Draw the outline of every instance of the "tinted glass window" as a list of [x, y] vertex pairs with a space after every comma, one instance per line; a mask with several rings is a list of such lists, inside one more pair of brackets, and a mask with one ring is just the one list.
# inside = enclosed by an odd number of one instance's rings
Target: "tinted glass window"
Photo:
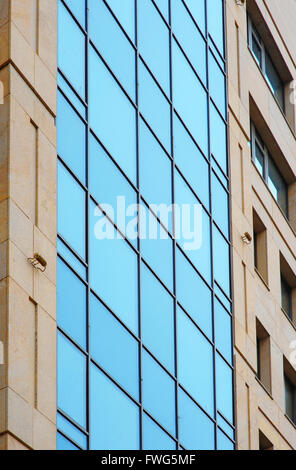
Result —
[[[141, 0], [138, 4], [138, 28], [139, 34], [138, 41], [140, 53], [150, 69], [167, 95], [170, 95], [169, 55], [169, 30], [154, 6], [151, 0]], [[150, 34], [152, 30], [154, 34]]]
[[[182, 310], [179, 307], [178, 312], [178, 357], [179, 379], [181, 384], [185, 387], [195, 400], [197, 400], [206, 411], [212, 416], [214, 411], [213, 398], [214, 391], [213, 376], [213, 352], [212, 347]], [[189, 367], [189, 364], [194, 364], [194, 367]], [[202, 382], [203, 387], [199, 387]]]
[[89, 0], [89, 33], [96, 47], [108, 63], [114, 73], [123, 85], [131, 97], [135, 100], [135, 51], [129, 41], [103, 1], [101, 0]]
[[167, 151], [170, 151], [171, 146], [170, 117], [170, 107], [169, 103], [145, 66], [141, 60], [139, 63], [139, 100], [140, 110], [157, 136], [165, 147]]
[[[207, 95], [201, 84], [175, 41], [173, 42], [173, 71], [174, 75], [173, 88], [173, 97], [175, 107], [191, 133], [203, 151], [207, 156], [208, 144], [208, 138], [207, 119], [205, 118], [207, 115]], [[196, 112], [197, 108], [200, 112]]]
[[144, 412], [143, 417], [143, 450], [172, 450], [176, 449], [176, 445], [174, 441], [151, 419]]
[[187, 450], [215, 450], [214, 424], [198, 406], [190, 399], [186, 393], [179, 388], [179, 406], [180, 440]]
[[178, 300], [194, 320], [205, 332], [211, 338], [212, 324], [211, 293], [210, 289], [209, 289], [179, 249], [177, 249], [176, 256], [176, 269], [177, 291]]
[[208, 208], [209, 204], [209, 165], [177, 116], [176, 114], [174, 117], [174, 151], [175, 161], [183, 175], [187, 180], [204, 205]]
[[78, 343], [86, 350], [86, 287], [73, 272], [69, 269], [65, 263], [58, 259], [57, 268], [57, 305], [58, 325], [64, 330]]
[[134, 108], [92, 47], [90, 47], [89, 65], [90, 69], [89, 78], [89, 115], [90, 125], [114, 158], [132, 181], [136, 181], [136, 114]]
[[93, 364], [91, 367], [91, 380], [90, 401], [91, 411], [90, 415], [91, 419], [91, 450], [139, 450], [139, 411], [137, 406], [112, 382], [98, 369]]
[[206, 67], [206, 44], [203, 38], [191, 17], [183, 2], [179, 0], [171, 0], [172, 16], [172, 24], [173, 30], [177, 38], [180, 42], [185, 53], [201, 79], [206, 84], [207, 80]]
[[[138, 301], [137, 256], [127, 242], [118, 236], [118, 234], [108, 220], [96, 208], [95, 204], [91, 203], [90, 208], [90, 256], [92, 261], [90, 264], [90, 282], [92, 287], [102, 299], [133, 331], [137, 332], [138, 318], [137, 320]], [[105, 230], [110, 234], [110, 240], [103, 235], [100, 240], [101, 233]]]
[[58, 168], [58, 232], [82, 258], [85, 258], [86, 241], [85, 226], [85, 192], [75, 180], [63, 165], [59, 163]]
[[57, 365], [58, 381], [58, 407], [68, 415], [82, 427], [86, 427], [86, 358], [74, 345], [61, 334], [58, 334], [58, 361]]
[[134, 0], [125, 0], [124, 2], [121, 0], [107, 0], [107, 2], [116, 16], [120, 23], [123, 27], [132, 40], [134, 41], [135, 33], [135, 4]]
[[157, 363], [149, 354], [144, 351], [142, 360], [143, 370], [143, 402], [144, 408], [162, 424], [170, 433], [175, 434], [175, 383], [169, 376]]
[[144, 343], [163, 364], [168, 369], [174, 374], [174, 303], [172, 298], [161, 284], [144, 264], [142, 264], [141, 279], [141, 297], [142, 307], [141, 311], [142, 317], [142, 338]]
[[90, 304], [91, 344], [91, 354], [95, 361], [132, 395], [138, 400], [139, 389], [139, 385], [138, 343], [105, 307], [92, 294]]
[[78, 115], [60, 92], [58, 94], [57, 125], [58, 154], [67, 164], [70, 168], [83, 183], [85, 183], [86, 171], [86, 132], [85, 125]]
[[[75, 89], [84, 100], [85, 96], [85, 36], [60, 0], [59, 2], [58, 19], [59, 42], [58, 40], [58, 64], [65, 75]], [[75, 54], [72, 53], [75, 49]]]

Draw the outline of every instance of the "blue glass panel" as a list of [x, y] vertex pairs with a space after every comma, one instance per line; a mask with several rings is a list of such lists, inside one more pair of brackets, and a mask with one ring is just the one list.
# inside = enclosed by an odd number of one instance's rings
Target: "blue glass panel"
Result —
[[[125, 322], [128, 327], [137, 333], [138, 317], [138, 277], [137, 255], [129, 246], [126, 241], [121, 238], [107, 219], [103, 217], [92, 201], [90, 207], [90, 224], [89, 228], [90, 238], [90, 282], [91, 286], [108, 306]], [[101, 232], [105, 227], [106, 235], [111, 234], [111, 239], [105, 238], [99, 239]]]
[[142, 203], [141, 208], [140, 221], [141, 245], [142, 255], [151, 267], [170, 290], [173, 290], [173, 243], [167, 232], [163, 229], [157, 220], [149, 210]]
[[234, 440], [235, 438], [235, 434], [234, 430], [225, 420], [218, 412], [217, 417], [217, 422], [220, 427], [227, 433], [230, 438]]
[[57, 307], [58, 323], [61, 328], [78, 343], [86, 350], [86, 288], [82, 282], [78, 278], [66, 265], [62, 260], [58, 259], [57, 266]]
[[219, 226], [228, 239], [229, 237], [229, 211], [228, 194], [216, 176], [214, 172], [212, 172], [212, 209], [213, 217], [215, 221]]
[[57, 250], [60, 255], [69, 263], [76, 272], [80, 275], [82, 279], [86, 280], [86, 268], [78, 259], [68, 248], [58, 237], [57, 242]]
[[138, 41], [140, 53], [150, 69], [168, 96], [170, 93], [170, 79], [169, 56], [169, 31], [167, 27], [154, 6], [151, 0], [141, 0], [138, 4]]
[[68, 5], [72, 12], [81, 24], [84, 28], [85, 27], [86, 7], [85, 0], [66, 0], [67, 5]]
[[195, 321], [210, 338], [212, 337], [212, 318], [211, 295], [211, 291], [196, 272], [178, 248], [176, 254], [176, 274], [177, 292], [178, 300]]
[[209, 37], [209, 45], [211, 49], [211, 50], [214, 54], [216, 59], [220, 65], [221, 69], [225, 71], [226, 67], [226, 63], [225, 62], [221, 56], [218, 52], [217, 47], [216, 49], [215, 45], [210, 36]]
[[206, 43], [188, 12], [183, 2], [179, 0], [171, 0], [172, 16], [172, 24], [173, 30], [183, 49], [188, 58], [204, 83], [207, 84], [206, 59]]
[[216, 173], [219, 177], [225, 187], [228, 189], [228, 180], [224, 173], [221, 170], [216, 161], [212, 157], [211, 162], [212, 168], [214, 169]]
[[186, 0], [185, 4], [186, 3], [191, 13], [198, 25], [201, 29], [204, 34], [205, 30], [205, 1], [203, 0]]
[[224, 56], [224, 17], [223, 0], [207, 0], [208, 24], [208, 30], [221, 54]]
[[214, 394], [213, 371], [213, 350], [211, 345], [194, 325], [184, 312], [179, 308], [177, 313], [178, 323], [178, 363], [179, 381], [188, 391], [199, 404], [212, 416], [214, 412]]
[[91, 431], [90, 440], [92, 450], [139, 450], [139, 411], [137, 406], [114, 384], [98, 369], [93, 364], [91, 367], [91, 378], [90, 383], [91, 387], [90, 396], [90, 427]]
[[58, 93], [57, 110], [57, 149], [59, 155], [82, 182], [85, 184], [86, 172], [86, 132], [85, 125], [61, 93]]
[[217, 284], [215, 281], [215, 292], [217, 296], [223, 304], [228, 311], [230, 312], [232, 311], [232, 307], [231, 303]]
[[132, 40], [133, 42], [135, 38], [135, 0], [107, 0], [107, 2], [110, 6], [112, 10], [123, 27]]
[[62, 450], [67, 451], [78, 450], [80, 449], [73, 444], [61, 434], [58, 431], [57, 436], [57, 450]]
[[63, 91], [65, 94], [70, 100], [77, 110], [81, 115], [84, 118], [86, 118], [86, 109], [84, 105], [81, 100], [80, 100], [66, 81], [63, 77], [61, 73], [58, 71], [57, 77], [57, 81], [58, 85]]
[[143, 416], [143, 450], [176, 450], [176, 445], [174, 441], [151, 419], [144, 413]]
[[232, 334], [231, 317], [221, 304], [216, 298], [215, 300], [215, 339], [216, 345], [219, 350], [230, 363], [232, 363]]
[[134, 108], [92, 47], [90, 47], [89, 62], [90, 71], [89, 76], [89, 117], [90, 125], [97, 135], [132, 181], [136, 182], [136, 113]]
[[223, 237], [219, 231], [214, 225], [213, 230], [213, 243], [214, 275], [215, 279], [219, 284], [224, 291], [226, 295], [230, 296], [230, 250], [229, 245]]
[[135, 51], [127, 38], [109, 10], [102, 0], [89, 0], [89, 34], [96, 47], [105, 59], [112, 70], [134, 101], [135, 99]]
[[74, 179], [62, 164], [59, 161], [58, 166], [58, 231], [60, 234], [83, 259], [85, 258], [85, 232], [86, 228], [85, 223], [85, 192]]
[[225, 76], [222, 71], [214, 57], [211, 52], [209, 55], [209, 71], [210, 91], [211, 97], [212, 97], [223, 116], [226, 118], [226, 95], [225, 80]]
[[58, 362], [57, 364], [58, 378], [57, 382], [58, 386], [58, 407], [62, 410], [80, 425], [86, 428], [86, 358], [76, 347], [61, 334], [59, 332], [58, 337]]
[[61, 69], [67, 78], [83, 99], [85, 98], [85, 36], [60, 0], [59, 2], [58, 19], [58, 32], [59, 36], [58, 47], [58, 64]]
[[180, 440], [187, 450], [215, 450], [215, 431], [214, 424], [198, 406], [190, 399], [186, 393], [179, 388], [179, 396], [178, 400], [179, 410], [179, 428]]
[[170, 105], [169, 103], [144, 65], [142, 61], [139, 61], [139, 102], [140, 110], [168, 152], [170, 152], [171, 144], [171, 134], [170, 129], [171, 125], [170, 120]]
[[210, 109], [210, 121], [211, 143], [211, 152], [221, 167], [225, 174], [227, 174], [227, 157], [226, 134], [226, 126], [221, 117], [211, 102]]
[[77, 428], [59, 413], [57, 415], [57, 425], [58, 429], [71, 438], [71, 440], [77, 443], [82, 449], [86, 449], [87, 447], [87, 436], [84, 434]]
[[104, 306], [92, 294], [90, 302], [90, 314], [91, 352], [93, 358], [103, 368], [122, 386], [132, 395], [138, 400], [139, 396], [139, 384], [138, 343]]
[[143, 342], [151, 351], [164, 365], [170, 372], [174, 373], [174, 303], [173, 299], [162, 286], [159, 282], [146, 266], [142, 263], [141, 280], [141, 295], [142, 333], [142, 338]]
[[[140, 172], [141, 192], [143, 196], [149, 204], [165, 204], [169, 207], [172, 203], [172, 163], [171, 161], [143, 121], [141, 119], [139, 128], [140, 136]], [[171, 232], [172, 229], [172, 212], [170, 212], [168, 221], [161, 219], [161, 220]]]
[[233, 442], [230, 441], [227, 437], [222, 431], [218, 430], [217, 437], [217, 443], [218, 445], [217, 450], [226, 451], [230, 451], [235, 449]]
[[204, 153], [207, 157], [208, 148], [207, 103], [207, 95], [200, 82], [175, 41], [173, 42], [173, 69], [174, 77], [173, 84], [174, 106], [187, 126]]
[[168, 6], [169, 0], [155, 0], [155, 2], [157, 5], [159, 9], [167, 21], [168, 23], [169, 21], [169, 4]]
[[143, 406], [154, 418], [172, 434], [175, 434], [175, 383], [169, 376], [146, 351], [143, 351], [142, 361], [143, 377]]
[[[100, 144], [96, 140], [93, 136], [90, 136], [89, 143], [89, 184], [90, 192], [99, 204], [104, 207], [105, 211], [114, 222], [122, 233], [126, 233], [127, 225], [132, 217], [127, 216], [126, 210], [129, 206], [137, 204], [137, 194], [127, 180], [113, 162]], [[135, 245], [137, 243], [137, 229], [135, 229], [133, 235]], [[135, 210], [134, 218], [138, 212]]]
[[181, 171], [200, 199], [207, 208], [209, 207], [209, 165], [179, 119], [175, 113], [174, 118], [174, 153], [175, 161]]
[[219, 354], [216, 354], [216, 386], [217, 404], [217, 408], [226, 419], [231, 423], [233, 423], [233, 378], [232, 380], [233, 373], [230, 367], [226, 363], [220, 356]]
[[175, 204], [178, 206], [176, 214], [179, 212], [179, 216], [176, 215], [176, 230], [179, 228], [175, 235], [178, 243], [197, 268], [204, 278], [210, 283], [211, 281], [211, 253], [210, 230], [210, 218], [202, 208], [199, 202], [184, 180], [177, 170], [175, 173]]

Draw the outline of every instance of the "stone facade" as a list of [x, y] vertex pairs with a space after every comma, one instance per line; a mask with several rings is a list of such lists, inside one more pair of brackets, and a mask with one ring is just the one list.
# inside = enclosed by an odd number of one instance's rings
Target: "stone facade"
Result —
[[[295, 193], [296, 165], [295, 108], [291, 94], [292, 78], [296, 78], [296, 60], [295, 35], [296, 9], [294, 0], [286, 0], [284, 9], [282, 2], [261, 0], [245, 2], [243, 6], [234, 0], [227, 0], [227, 24], [230, 158], [231, 164], [232, 198], [233, 273], [234, 283], [236, 394], [237, 430], [238, 449], [259, 449], [259, 430], [273, 445], [274, 449], [296, 449], [296, 428], [285, 415], [285, 402], [283, 368], [283, 357], [290, 358], [292, 342], [296, 340], [296, 328], [281, 310], [280, 252], [294, 273], [296, 273], [296, 231]], [[282, 112], [248, 46], [246, 6], [255, 15], [263, 30], [270, 30], [266, 41], [274, 41], [286, 65], [288, 76], [286, 90], [286, 117]], [[268, 145], [274, 149], [275, 154], [282, 155], [289, 165], [281, 168], [290, 184], [290, 224], [284, 217], [270, 191], [257, 170], [251, 158], [250, 141], [250, 119], [255, 121]], [[260, 277], [254, 268], [254, 246], [243, 242], [242, 237], [245, 232], [253, 233], [253, 210], [258, 215], [266, 228], [267, 240], [267, 275], [265, 280]], [[264, 388], [257, 378], [256, 317], [270, 336], [270, 353], [271, 375], [270, 392]]]
[[[4, 101], [0, 108], [0, 255], [1, 259], [0, 278], [0, 340], [3, 345], [3, 362], [0, 366], [0, 449], [55, 449], [56, 445], [56, 136], [55, 117], [56, 111], [57, 25], [57, 4], [51, 0], [2, 0], [0, 7], [0, 79], [3, 85]], [[43, 273], [35, 269], [27, 260], [37, 252], [47, 260], [47, 270]]]

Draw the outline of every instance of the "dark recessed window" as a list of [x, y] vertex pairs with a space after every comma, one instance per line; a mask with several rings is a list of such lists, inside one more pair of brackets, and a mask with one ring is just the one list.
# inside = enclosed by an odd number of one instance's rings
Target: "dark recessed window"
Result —
[[284, 85], [278, 72], [270, 56], [267, 51], [263, 41], [255, 27], [249, 15], [248, 17], [248, 27], [249, 31], [248, 38], [249, 46], [258, 65], [262, 71], [268, 83], [271, 90], [283, 111], [285, 112]]
[[271, 441], [265, 436], [261, 430], [259, 430], [259, 450], [264, 451], [270, 450], [274, 450], [274, 447]]
[[267, 233], [266, 228], [261, 220], [255, 211], [253, 211], [253, 232], [254, 254], [254, 267], [266, 284], [268, 284], [268, 273], [267, 250]]
[[252, 158], [258, 170], [268, 186], [270, 190], [284, 214], [288, 219], [288, 186], [278, 167], [269, 152], [264, 142], [253, 123], [251, 123], [251, 142]]
[[282, 308], [289, 318], [292, 320], [292, 289], [290, 286], [283, 277], [282, 275], [281, 278], [281, 304]]
[[295, 385], [285, 373], [284, 379], [285, 385], [285, 400], [286, 414], [291, 420], [295, 425], [296, 423], [296, 387]]
[[268, 392], [271, 393], [271, 365], [270, 342], [270, 337], [267, 331], [259, 321], [260, 320], [256, 319], [256, 329], [257, 351], [257, 377]]

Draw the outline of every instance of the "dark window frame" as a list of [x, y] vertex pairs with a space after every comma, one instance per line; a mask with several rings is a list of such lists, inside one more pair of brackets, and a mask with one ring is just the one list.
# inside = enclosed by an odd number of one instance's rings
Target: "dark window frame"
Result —
[[[273, 197], [276, 201], [280, 209], [289, 221], [289, 197], [288, 184], [285, 179], [278, 167], [274, 159], [270, 153], [260, 134], [256, 128], [255, 124], [251, 120], [251, 152], [252, 160], [261, 175]], [[279, 202], [275, 197], [270, 186], [269, 179], [269, 169], [271, 165], [270, 161], [274, 165], [282, 181], [285, 188], [285, 207], [282, 207]], [[263, 159], [262, 174], [257, 165], [256, 161], [258, 160], [256, 156], [257, 152], [257, 146], [263, 155]]]
[[[285, 85], [280, 76], [266, 47], [251, 18], [250, 14], [248, 14], [247, 22], [248, 26], [248, 44], [253, 56], [255, 60], [262, 72], [266, 80], [271, 91], [277, 102], [284, 114], [285, 114], [286, 110], [285, 101]], [[279, 88], [282, 95], [280, 98], [274, 89], [271, 82], [269, 75], [267, 71], [267, 62], [268, 60], [273, 69], [274, 74], [276, 75], [278, 80], [280, 84]], [[260, 52], [261, 58], [260, 62], [254, 51], [254, 41]]]

